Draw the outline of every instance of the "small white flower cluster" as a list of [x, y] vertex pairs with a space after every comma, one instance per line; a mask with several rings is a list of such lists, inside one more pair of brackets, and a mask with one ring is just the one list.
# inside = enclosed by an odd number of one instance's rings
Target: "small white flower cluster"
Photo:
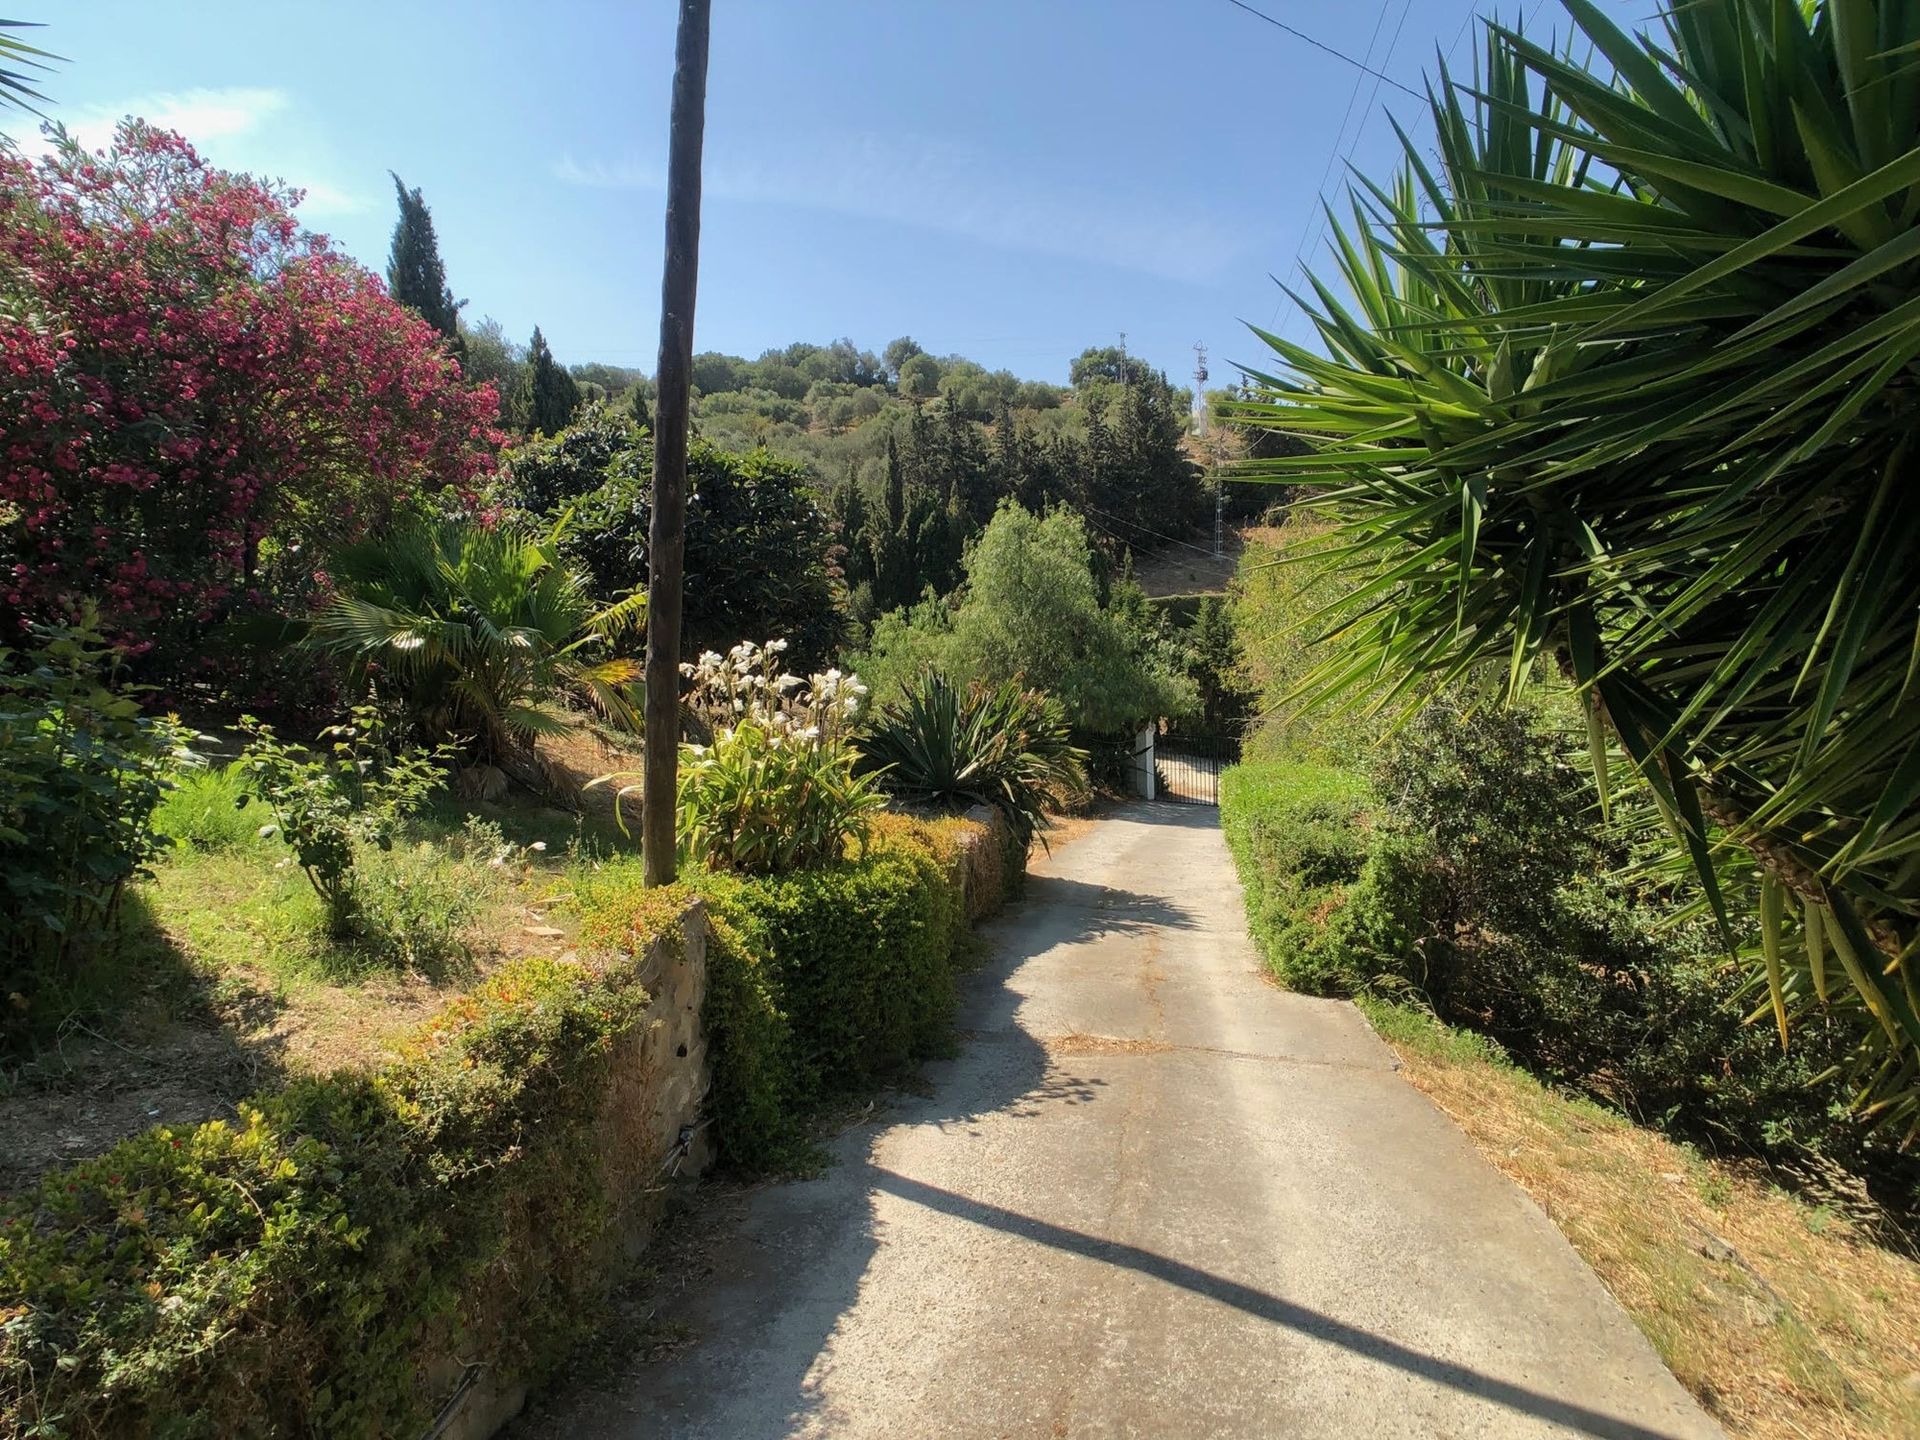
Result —
[[742, 725], [750, 723], [764, 731], [775, 745], [787, 738], [812, 745], [840, 738], [859, 714], [868, 689], [855, 674], [834, 668], [804, 679], [781, 668], [778, 657], [788, 648], [785, 639], [771, 639], [761, 646], [744, 640], [723, 656], [710, 650], [680, 669], [692, 682], [686, 706], [709, 724], [717, 740], [728, 738]]

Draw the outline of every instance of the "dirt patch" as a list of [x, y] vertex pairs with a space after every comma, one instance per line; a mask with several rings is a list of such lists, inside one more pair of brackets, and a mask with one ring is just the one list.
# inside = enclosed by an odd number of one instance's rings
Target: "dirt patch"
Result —
[[1067, 1055], [1090, 1054], [1157, 1054], [1170, 1052], [1174, 1047], [1162, 1041], [1147, 1039], [1133, 1039], [1076, 1033], [1057, 1037], [1040, 1037], [1040, 1043], [1050, 1054]]
[[1211, 532], [1195, 536], [1189, 545], [1172, 545], [1151, 554], [1135, 556], [1134, 577], [1148, 596], [1202, 593], [1224, 593], [1236, 571], [1245, 543], [1240, 528], [1229, 524], [1223, 538], [1223, 555], [1217, 559], [1211, 555]]

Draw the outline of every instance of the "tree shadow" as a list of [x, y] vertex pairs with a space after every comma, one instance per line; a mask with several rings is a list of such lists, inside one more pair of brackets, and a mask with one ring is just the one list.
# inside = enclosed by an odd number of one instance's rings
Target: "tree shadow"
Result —
[[94, 962], [43, 998], [50, 1016], [41, 1031], [10, 1054], [0, 1095], [0, 1194], [25, 1188], [47, 1169], [102, 1153], [124, 1139], [160, 1124], [185, 1125], [232, 1114], [239, 1100], [284, 1083], [287, 1073], [285, 1037], [272, 1028], [283, 1006], [275, 996], [246, 980], [199, 971], [159, 924], [144, 894], [136, 886], [124, 893], [114, 923], [113, 943], [100, 946]]

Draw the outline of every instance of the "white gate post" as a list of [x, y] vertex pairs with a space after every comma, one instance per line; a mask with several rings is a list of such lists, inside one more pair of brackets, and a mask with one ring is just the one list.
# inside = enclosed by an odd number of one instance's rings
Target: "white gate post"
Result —
[[1150, 723], [1141, 728], [1135, 737], [1133, 753], [1131, 757], [1131, 789], [1136, 796], [1148, 800], [1156, 799], [1155, 780], [1155, 748], [1157, 725]]

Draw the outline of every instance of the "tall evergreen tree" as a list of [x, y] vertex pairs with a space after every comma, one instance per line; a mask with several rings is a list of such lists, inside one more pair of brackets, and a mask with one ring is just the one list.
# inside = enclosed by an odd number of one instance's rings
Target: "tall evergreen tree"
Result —
[[529, 344], [522, 390], [525, 404], [521, 407], [531, 431], [552, 435], [566, 428], [581, 404], [580, 390], [570, 374], [556, 362], [540, 329], [536, 326]]
[[393, 297], [418, 313], [446, 338], [451, 351], [458, 357], [464, 348], [457, 317], [463, 302], [455, 301], [447, 283], [432, 219], [419, 188], [408, 190], [397, 174], [389, 172], [395, 183], [399, 212], [392, 239], [387, 279]]

